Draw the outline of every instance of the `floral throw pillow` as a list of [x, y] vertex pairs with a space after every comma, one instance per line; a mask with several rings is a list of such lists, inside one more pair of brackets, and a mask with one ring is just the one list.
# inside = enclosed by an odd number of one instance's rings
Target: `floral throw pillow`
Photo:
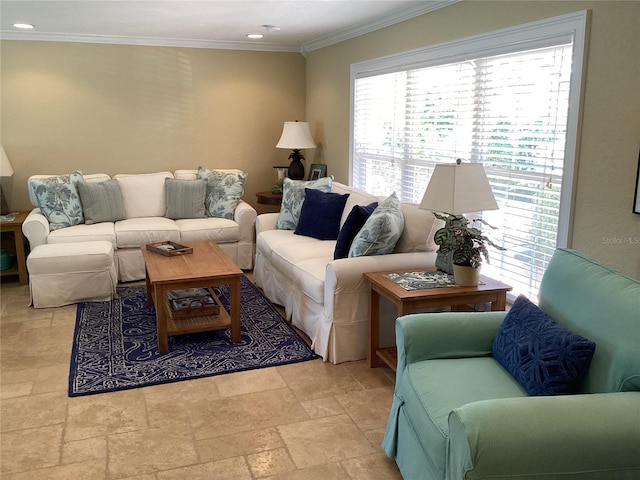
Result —
[[382, 255], [392, 253], [404, 229], [404, 217], [402, 211], [401, 204], [394, 191], [391, 196], [387, 197], [372, 213], [354, 239], [349, 250], [348, 257], [352, 257], [378, 255]]
[[205, 210], [206, 216], [230, 219], [234, 218], [235, 211], [241, 199], [244, 192], [244, 186], [247, 178], [247, 174], [243, 172], [229, 172], [207, 169], [199, 166], [197, 177], [199, 179], [205, 179], [207, 182], [205, 202]]
[[78, 191], [77, 185], [83, 178], [81, 172], [77, 171], [69, 175], [64, 175], [30, 180], [29, 187], [32, 191], [37, 201], [38, 206], [49, 222], [51, 231], [79, 224], [84, 223], [84, 219], [81, 201]]
[[311, 181], [292, 180], [286, 177], [283, 182], [283, 194], [281, 208], [278, 220], [276, 226], [277, 229], [286, 230], [295, 230], [298, 224], [302, 207], [305, 197], [305, 188], [314, 189], [319, 190], [326, 193], [331, 191], [333, 177], [323, 177], [317, 180]]

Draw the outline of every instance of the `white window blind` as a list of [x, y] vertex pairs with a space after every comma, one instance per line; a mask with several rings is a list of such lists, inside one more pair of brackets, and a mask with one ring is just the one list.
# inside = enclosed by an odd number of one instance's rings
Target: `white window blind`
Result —
[[[535, 299], [541, 277], [555, 248], [566, 245], [568, 226], [566, 199], [572, 193], [566, 191], [563, 204], [563, 188], [571, 188], [575, 134], [567, 136], [571, 98], [575, 35], [564, 35], [519, 46], [510, 46], [507, 53], [493, 54], [495, 47], [460, 60], [426, 61], [411, 67], [386, 68], [382, 73], [364, 71], [353, 76], [351, 181], [353, 185], [379, 195], [387, 195], [394, 190], [403, 201], [420, 203], [435, 164], [439, 162], [453, 163], [456, 158], [483, 163], [500, 210], [483, 212], [483, 218], [498, 229], [494, 231], [485, 230], [505, 251], [490, 250], [491, 264], [483, 266], [483, 272], [512, 285], [516, 295], [521, 293]], [[568, 153], [565, 146], [573, 142]]]

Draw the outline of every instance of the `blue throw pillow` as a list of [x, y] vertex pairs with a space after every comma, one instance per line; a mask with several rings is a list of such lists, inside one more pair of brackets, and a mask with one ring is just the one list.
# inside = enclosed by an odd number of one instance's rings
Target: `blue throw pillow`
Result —
[[587, 373], [595, 351], [595, 343], [562, 327], [525, 297], [520, 295], [516, 300], [501, 325], [492, 345], [493, 357], [517, 379], [530, 395], [555, 395], [576, 393]]
[[338, 236], [340, 228], [340, 220], [349, 194], [341, 194], [328, 192], [324, 192], [315, 189], [305, 188], [305, 197], [301, 208], [300, 217], [294, 233], [298, 235], [308, 236], [322, 240], [335, 240]]
[[277, 221], [276, 228], [284, 230], [295, 230], [299, 221], [302, 205], [305, 199], [305, 192], [307, 188], [319, 190], [325, 192], [331, 192], [333, 177], [323, 177], [317, 180], [309, 181], [292, 180], [286, 177], [283, 179], [283, 193], [280, 213]]
[[339, 233], [334, 252], [334, 259], [348, 258], [348, 253], [354, 238], [362, 228], [375, 209], [378, 205], [378, 202], [374, 202], [366, 206], [360, 205], [355, 205], [347, 217]]

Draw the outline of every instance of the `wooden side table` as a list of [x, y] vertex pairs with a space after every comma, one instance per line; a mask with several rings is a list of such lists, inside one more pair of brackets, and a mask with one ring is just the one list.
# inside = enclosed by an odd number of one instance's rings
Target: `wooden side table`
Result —
[[1, 238], [0, 247], [15, 256], [10, 268], [6, 270], [0, 271], [0, 276], [4, 279], [5, 276], [17, 276], [20, 284], [26, 285], [28, 282], [28, 273], [26, 267], [26, 261], [25, 240], [22, 233], [22, 225], [30, 211], [21, 211], [13, 221], [0, 221], [0, 236]]
[[282, 201], [282, 193], [274, 193], [270, 191], [263, 191], [256, 194], [258, 204], [280, 206]]
[[369, 300], [369, 337], [368, 360], [370, 368], [378, 367], [380, 358], [395, 371], [397, 360], [397, 352], [395, 347], [385, 348], [379, 348], [379, 316], [380, 312], [379, 301], [381, 296], [392, 302], [397, 308], [398, 317], [409, 314], [418, 309], [448, 306], [454, 306], [490, 302], [492, 311], [506, 310], [506, 294], [513, 288], [508, 285], [485, 276], [480, 276], [480, 285], [472, 287], [453, 286], [438, 288], [415, 290], [406, 290], [385, 276], [389, 273], [402, 273], [418, 271], [436, 271], [432, 269], [376, 272], [364, 273], [365, 278], [370, 281]]

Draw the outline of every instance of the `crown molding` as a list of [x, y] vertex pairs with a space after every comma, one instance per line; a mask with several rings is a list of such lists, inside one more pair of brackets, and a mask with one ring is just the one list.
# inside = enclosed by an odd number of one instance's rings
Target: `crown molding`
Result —
[[353, 38], [420, 16], [446, 7], [457, 3], [463, 0], [436, 0], [438, 1], [421, 2], [417, 5], [400, 11], [383, 19], [368, 23], [355, 28], [346, 29], [329, 35], [324, 36], [302, 45], [301, 50], [303, 54], [338, 43]]
[[82, 35], [58, 33], [19, 32], [12, 30], [0, 30], [0, 40], [9, 40], [80, 43], [109, 44], [175, 47], [259, 51], [282, 52], [295, 52], [304, 54], [322, 48], [417, 17], [462, 1], [461, 0], [416, 1], [417, 5], [404, 9], [382, 19], [324, 36], [300, 45], [289, 45], [265, 42], [247, 41], [215, 41], [195, 39], [185, 39], [158, 37], [115, 36], [86, 34]]
[[281, 52], [301, 52], [301, 47], [273, 43], [242, 41], [235, 42], [223, 41], [213, 41], [194, 39], [159, 38], [145, 37], [90, 35], [39, 33], [30, 32], [26, 33], [2, 30], [0, 34], [0, 40], [40, 41], [47, 42], [59, 42], [105, 44], [174, 47], [237, 50]]

